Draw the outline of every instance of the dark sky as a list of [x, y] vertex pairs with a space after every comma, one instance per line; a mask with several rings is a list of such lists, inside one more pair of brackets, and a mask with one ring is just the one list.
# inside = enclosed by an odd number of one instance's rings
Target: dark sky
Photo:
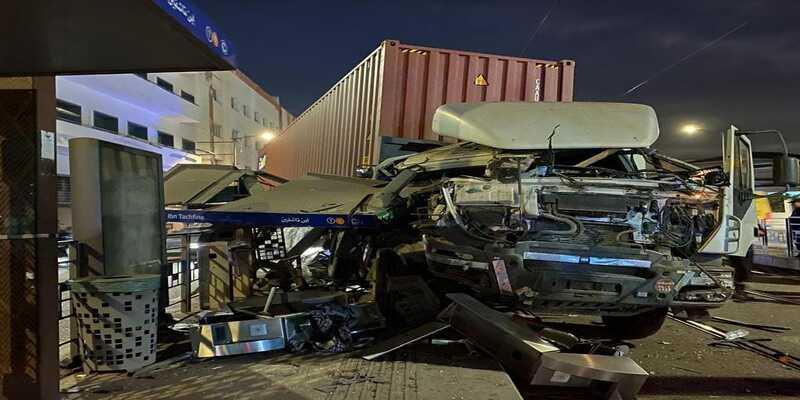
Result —
[[[660, 116], [661, 138], [656, 146], [666, 153], [690, 159], [720, 154], [720, 131], [730, 122], [744, 129], [781, 129], [790, 140], [793, 152], [800, 151], [800, 0], [644, 1], [560, 0], [523, 56], [549, 60], [572, 59], [576, 61], [575, 100], [627, 101], [652, 105]], [[554, 0], [506, 1], [325, 1], [195, 0], [235, 43], [240, 68], [271, 93], [278, 96], [291, 112], [297, 115], [386, 38], [414, 44], [517, 56]], [[630, 95], [621, 96], [627, 90], [744, 22], [746, 26], [704, 51], [660, 75]], [[757, 150], [775, 150], [776, 141], [768, 136], [754, 140]], [[687, 122], [697, 123], [705, 129], [689, 137], [677, 128]]]

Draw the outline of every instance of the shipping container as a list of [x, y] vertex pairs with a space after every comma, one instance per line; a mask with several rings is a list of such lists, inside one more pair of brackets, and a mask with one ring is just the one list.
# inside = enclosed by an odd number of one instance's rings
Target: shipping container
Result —
[[386, 40], [292, 122], [279, 136], [264, 147], [263, 152], [266, 157], [266, 170], [276, 176], [292, 179], [310, 172], [350, 176], [358, 165], [375, 164], [392, 153], [385, 148], [387, 143], [396, 143], [449, 141], [436, 135], [431, 130], [432, 116], [437, 107], [445, 103], [487, 101], [572, 101], [575, 63], [571, 60], [549, 61], [493, 55], [404, 44], [394, 40]]

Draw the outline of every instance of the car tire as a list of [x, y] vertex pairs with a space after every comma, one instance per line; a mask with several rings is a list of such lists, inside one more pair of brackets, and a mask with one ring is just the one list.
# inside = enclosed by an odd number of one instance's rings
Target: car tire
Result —
[[602, 319], [611, 337], [615, 339], [639, 339], [647, 337], [656, 333], [662, 326], [666, 318], [668, 309], [666, 308], [659, 308], [654, 310], [631, 316], [603, 316]]

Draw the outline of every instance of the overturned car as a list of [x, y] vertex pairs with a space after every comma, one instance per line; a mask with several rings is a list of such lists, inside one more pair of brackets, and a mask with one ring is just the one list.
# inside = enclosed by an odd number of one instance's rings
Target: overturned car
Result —
[[179, 212], [172, 219], [202, 221], [213, 213], [231, 224], [315, 227], [317, 231], [337, 231], [329, 276], [340, 284], [367, 279], [376, 281], [376, 292], [381, 292], [382, 275], [414, 273], [449, 282], [491, 304], [537, 312], [599, 314], [615, 336], [633, 338], [648, 336], [659, 329], [669, 309], [697, 312], [722, 305], [732, 294], [734, 286], [730, 257], [746, 257], [752, 243], [755, 218], [753, 203], [753, 168], [749, 141], [732, 127], [725, 135], [723, 169], [703, 169], [650, 150], [659, 133], [655, 111], [646, 105], [610, 103], [466, 103], [445, 105], [436, 110], [432, 130], [459, 142], [415, 154], [389, 159], [376, 166], [360, 169], [358, 178], [311, 175], [201, 213]]

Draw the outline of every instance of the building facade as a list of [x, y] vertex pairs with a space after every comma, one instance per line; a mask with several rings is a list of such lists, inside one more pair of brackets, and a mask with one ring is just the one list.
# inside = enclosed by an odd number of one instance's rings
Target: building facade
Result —
[[87, 75], [69, 75], [56, 77], [57, 117], [56, 121], [59, 216], [69, 227], [69, 154], [68, 141], [73, 138], [90, 137], [161, 154], [165, 171], [180, 163], [208, 163], [234, 165], [241, 168], [257, 169], [259, 149], [263, 144], [264, 133], [276, 134], [291, 121], [292, 117], [280, 104], [278, 98], [271, 95], [239, 71], [216, 71], [211, 72]]

